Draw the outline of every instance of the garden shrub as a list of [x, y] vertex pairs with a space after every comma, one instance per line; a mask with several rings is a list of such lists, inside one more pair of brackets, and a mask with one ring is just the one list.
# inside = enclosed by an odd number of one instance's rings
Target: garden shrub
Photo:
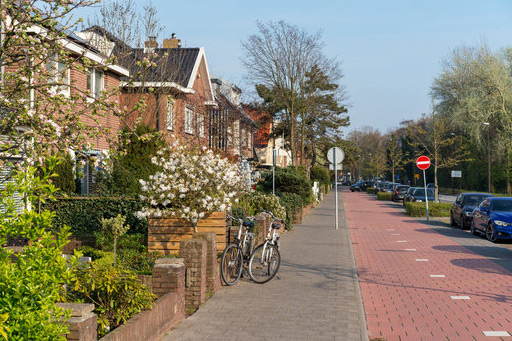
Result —
[[318, 165], [316, 165], [311, 168], [310, 174], [310, 178], [312, 182], [317, 181], [321, 184], [319, 185], [324, 185], [325, 191], [325, 193], [327, 193], [331, 182], [329, 172], [326, 168]]
[[376, 193], [376, 189], [373, 187], [367, 187], [366, 190], [366, 192], [370, 194], [374, 194]]
[[54, 202], [47, 203], [43, 207], [48, 209], [56, 213], [54, 221], [54, 228], [58, 229], [65, 225], [70, 225], [72, 234], [78, 237], [92, 237], [96, 231], [102, 231], [101, 218], [113, 218], [119, 214], [126, 216], [126, 223], [131, 227], [128, 233], [147, 233], [147, 221], [139, 219], [135, 215], [136, 212], [141, 210], [145, 205], [142, 201], [131, 197], [123, 198], [90, 197], [86, 198], [62, 198]]
[[124, 323], [132, 316], [143, 310], [150, 309], [156, 297], [152, 293], [150, 289], [140, 282], [137, 276], [134, 272], [119, 266], [115, 267], [110, 264], [96, 261], [90, 263], [85, 266], [78, 267], [75, 271], [76, 276], [68, 293], [68, 301], [75, 302], [79, 301], [94, 304], [95, 308], [94, 312], [98, 315], [98, 336], [103, 336], [109, 331]]
[[[429, 216], [436, 217], [450, 217], [450, 212], [452, 205], [451, 203], [437, 203], [429, 202]], [[413, 217], [426, 217], [426, 209], [425, 202], [407, 202], [405, 208], [407, 215]]]
[[237, 203], [233, 206], [232, 210], [235, 217], [239, 218], [243, 218], [247, 216], [253, 216], [258, 214], [263, 210], [267, 210], [273, 213], [275, 216], [284, 218], [286, 215], [286, 210], [281, 204], [279, 199], [276, 195], [264, 193], [259, 191], [253, 191], [255, 192], [244, 193], [239, 199]]
[[[299, 167], [290, 166], [285, 168], [275, 167], [275, 187], [276, 193], [293, 193], [299, 195], [301, 198], [303, 203], [307, 204], [313, 201], [312, 183], [305, 172]], [[272, 172], [265, 174], [264, 181], [260, 182], [258, 186], [263, 191], [268, 193], [272, 192]]]
[[[11, 248], [0, 247], [0, 331], [0, 338], [3, 333], [8, 340], [65, 340], [65, 334], [69, 331], [65, 322], [71, 314], [56, 306], [63, 296], [62, 288], [71, 281], [73, 267], [78, 263], [76, 255], [69, 260], [62, 257], [62, 249], [67, 242], [69, 228], [65, 227], [52, 233], [50, 231], [55, 214], [48, 211], [39, 211], [40, 203], [45, 200], [52, 200], [57, 189], [50, 181], [54, 175], [53, 170], [57, 159], [51, 158], [47, 164], [48, 168], [26, 167], [24, 171], [16, 172], [13, 177], [13, 182], [6, 183], [0, 194], [0, 203], [2, 210], [0, 217], [0, 245], [7, 245], [9, 240], [30, 240], [16, 256]], [[16, 193], [24, 205], [32, 203], [33, 210], [24, 210], [20, 213], [14, 199]]]
[[379, 200], [388, 201], [392, 201], [392, 193], [390, 192], [378, 192], [377, 195], [377, 199]]
[[286, 211], [285, 227], [288, 231], [292, 228], [292, 224], [297, 218], [297, 214], [302, 208], [304, 204], [301, 197], [297, 194], [293, 193], [281, 193], [279, 197], [281, 205], [285, 207]]
[[141, 187], [139, 179], [148, 180], [150, 175], [154, 174], [162, 168], [151, 162], [152, 157], [156, 156], [157, 152], [165, 147], [166, 143], [161, 134], [150, 127], [138, 124], [133, 131], [125, 129], [121, 132], [119, 144], [118, 148], [111, 159], [110, 170], [99, 174], [97, 178], [97, 182], [100, 193], [109, 196], [114, 195], [133, 196], [141, 193]]
[[71, 156], [68, 152], [64, 153], [60, 152], [57, 156], [59, 157], [59, 163], [55, 165], [54, 172], [58, 175], [52, 179], [53, 184], [62, 192], [68, 194], [72, 194], [76, 193], [76, 189], [75, 176], [74, 170], [75, 166]]

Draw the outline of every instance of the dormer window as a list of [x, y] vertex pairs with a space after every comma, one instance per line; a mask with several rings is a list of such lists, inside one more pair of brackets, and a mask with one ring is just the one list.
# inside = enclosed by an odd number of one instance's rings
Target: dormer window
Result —
[[87, 77], [87, 89], [90, 93], [90, 96], [94, 98], [98, 98], [100, 96], [101, 92], [104, 88], [104, 72], [93, 68], [92, 68], [88, 70]]

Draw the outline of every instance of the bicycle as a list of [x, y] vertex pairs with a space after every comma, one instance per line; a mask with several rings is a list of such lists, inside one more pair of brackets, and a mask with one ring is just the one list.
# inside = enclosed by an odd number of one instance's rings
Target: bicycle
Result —
[[275, 217], [272, 212], [265, 210], [263, 211], [272, 217], [271, 225], [264, 242], [255, 248], [250, 257], [248, 267], [248, 272], [251, 279], [255, 282], [261, 284], [268, 282], [275, 276], [279, 268], [280, 264], [279, 240], [280, 236], [276, 231], [284, 224], [284, 220], [280, 218]]
[[241, 277], [244, 265], [248, 261], [250, 256], [251, 256], [254, 245], [254, 233], [247, 230], [254, 227], [254, 222], [236, 218], [229, 215], [226, 217], [239, 221], [239, 230], [235, 235], [235, 239], [232, 243], [228, 244], [222, 254], [221, 261], [221, 277], [225, 284], [229, 286], [236, 284]]

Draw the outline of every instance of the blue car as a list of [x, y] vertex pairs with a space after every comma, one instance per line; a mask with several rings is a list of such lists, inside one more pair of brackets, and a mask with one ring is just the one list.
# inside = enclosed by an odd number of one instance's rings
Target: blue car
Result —
[[496, 242], [500, 239], [512, 239], [512, 198], [508, 197], [489, 197], [480, 202], [473, 212], [473, 217], [471, 221], [471, 234], [484, 233], [488, 240], [492, 242]]

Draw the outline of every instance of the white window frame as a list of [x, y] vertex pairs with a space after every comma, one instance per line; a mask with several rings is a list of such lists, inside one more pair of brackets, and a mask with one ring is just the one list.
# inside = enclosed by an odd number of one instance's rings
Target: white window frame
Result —
[[205, 128], [204, 124], [205, 122], [205, 118], [203, 114], [201, 113], [197, 113], [197, 133], [198, 137], [204, 138], [205, 136]]
[[[93, 68], [89, 68], [87, 71], [87, 76], [86, 74], [87, 82], [87, 90], [90, 92], [89, 99], [92, 100], [99, 97], [102, 91], [104, 90], [105, 74], [103, 71]], [[100, 86], [98, 90], [98, 92], [96, 92], [97, 88], [97, 84], [98, 78], [97, 79], [98, 74], [100, 77]]]
[[48, 58], [47, 69], [52, 75], [51, 81], [57, 83], [64, 83], [67, 85], [53, 86], [51, 88], [51, 92], [57, 94], [61, 94], [67, 97], [71, 96], [70, 95], [70, 68], [68, 68], [66, 64], [58, 60], [58, 55], [59, 54], [55, 53]]
[[166, 116], [166, 124], [167, 130], [174, 130], [174, 109], [175, 103], [174, 99], [170, 98], [168, 98]]
[[184, 127], [185, 133], [192, 134], [194, 134], [194, 130], [193, 123], [194, 112], [193, 108], [189, 107], [185, 107], [185, 112]]

